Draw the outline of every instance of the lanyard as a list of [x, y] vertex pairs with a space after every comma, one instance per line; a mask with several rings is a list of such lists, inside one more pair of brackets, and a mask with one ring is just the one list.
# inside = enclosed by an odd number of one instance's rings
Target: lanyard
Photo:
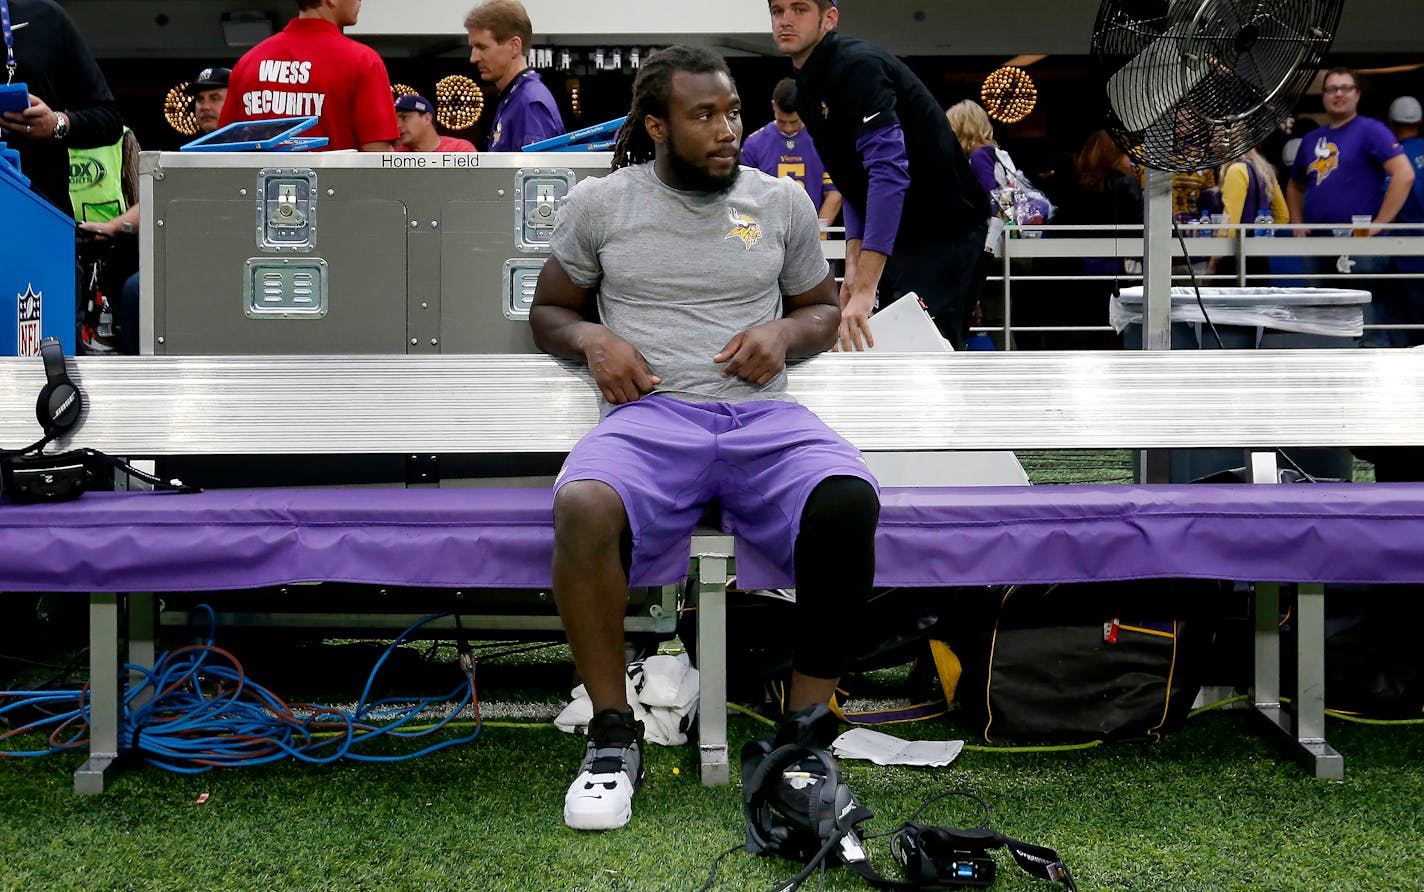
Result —
[[11, 84], [18, 68], [13, 43], [13, 32], [9, 9], [7, 0], [0, 0], [0, 31], [2, 31], [7, 55], [6, 65], [7, 75], [7, 85]]
[[[517, 76], [499, 102], [496, 111], [496, 123], [501, 119], [505, 110], [515, 94], [523, 85], [525, 80], [536, 72], [533, 68], [526, 68]], [[6, 0], [0, 0], [1, 6]]]

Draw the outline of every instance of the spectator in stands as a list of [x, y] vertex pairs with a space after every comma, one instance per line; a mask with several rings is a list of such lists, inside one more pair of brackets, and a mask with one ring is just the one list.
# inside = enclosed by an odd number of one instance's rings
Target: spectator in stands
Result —
[[231, 70], [223, 67], [209, 67], [202, 70], [194, 81], [188, 84], [185, 91], [192, 101], [193, 111], [200, 133], [204, 135], [214, 132], [219, 128], [220, 117], [226, 100]]
[[[610, 176], [582, 181], [569, 193], [558, 215], [548, 260], [539, 278], [530, 319], [537, 344], [552, 354], [587, 364], [609, 407], [602, 421], [574, 447], [556, 481], [553, 591], [574, 658], [594, 707], [585, 757], [565, 800], [564, 821], [576, 829], [611, 829], [626, 824], [641, 775], [642, 724], [635, 720], [626, 695], [623, 634], [627, 587], [684, 577], [688, 541], [704, 502], [717, 498], [741, 533], [797, 580], [794, 670], [786, 710], [791, 714], [826, 704], [851, 656], [852, 630], [872, 584], [878, 501], [875, 482], [858, 451], [786, 394], [785, 361], [817, 354], [836, 343], [839, 315], [834, 281], [822, 253], [815, 207], [799, 185], [739, 166], [740, 102], [724, 60], [706, 49], [676, 46], [648, 57], [636, 78], [631, 112], [619, 135]], [[595, 304], [601, 323], [588, 321]]]
[[818, 208], [818, 217], [823, 227], [832, 226], [840, 212], [841, 197], [827, 173], [799, 114], [796, 98], [796, 81], [792, 78], [784, 78], [775, 85], [772, 99], [773, 121], [746, 138], [742, 148], [742, 163], [777, 177], [787, 176], [802, 184]]
[[65, 11], [53, 0], [8, 0], [15, 62], [14, 81], [28, 84], [30, 106], [22, 111], [6, 111], [0, 119], [0, 139], [19, 151], [22, 170], [30, 180], [32, 190], [68, 215], [74, 214], [69, 195], [69, 149], [113, 145], [122, 137], [122, 122], [114, 98], [84, 39]]
[[[1420, 137], [1421, 104], [1414, 96], [1400, 96], [1389, 107], [1389, 124], [1415, 174], [1410, 193], [1395, 220], [1402, 223], [1424, 223], [1424, 138]], [[1416, 278], [1398, 280], [1397, 305], [1392, 308], [1393, 321], [1408, 324], [1424, 324], [1424, 277], [1424, 255], [1416, 254], [1393, 257], [1393, 272], [1413, 274]], [[1392, 346], [1416, 346], [1424, 343], [1424, 330], [1396, 330], [1387, 332]], [[1421, 235], [1424, 230], [1395, 230], [1395, 235]]]
[[[1221, 191], [1215, 170], [1209, 168], [1185, 173], [1177, 172], [1172, 174], [1173, 218], [1179, 222], [1198, 222], [1203, 214], [1210, 215], [1221, 213]], [[1145, 171], [1138, 170], [1136, 175], [1139, 187], [1144, 186]]]
[[937, 100], [901, 60], [873, 44], [838, 34], [839, 12], [833, 0], [768, 0], [777, 49], [791, 57], [798, 86], [798, 106], [819, 111], [803, 118], [831, 177], [842, 194], [847, 236], [845, 281], [841, 291], [841, 349], [860, 349], [871, 343], [869, 319], [878, 295], [885, 304], [913, 290], [926, 305], [942, 335], [960, 350], [966, 345], [970, 314], [982, 288], [981, 256], [987, 233], [988, 204]]
[[520, 151], [524, 146], [560, 135], [564, 132], [564, 125], [554, 97], [537, 72], [528, 66], [525, 56], [532, 41], [532, 25], [524, 6], [516, 0], [488, 0], [468, 13], [464, 23], [471, 48], [470, 62], [477, 66], [481, 79], [496, 85], [499, 95], [487, 143], [487, 151]]
[[343, 35], [341, 29], [357, 23], [362, 0], [296, 0], [299, 13], [281, 32], [263, 41], [239, 59], [231, 74], [229, 91], [220, 120], [221, 127], [234, 122], [300, 116], [318, 116], [317, 124], [302, 135], [329, 138], [324, 150], [391, 151], [398, 133], [386, 66], [376, 51]]
[[[1139, 226], [1143, 221], [1143, 199], [1136, 171], [1130, 160], [1105, 131], [1099, 130], [1089, 135], [1075, 160], [1076, 182], [1073, 189], [1063, 196], [1056, 219], [1061, 225]], [[1044, 324], [1079, 326], [1108, 324], [1108, 298], [1118, 290], [1116, 280], [1100, 279], [1069, 284], [1041, 308]], [[1119, 276], [1127, 272], [1122, 258], [1083, 258], [1066, 272], [1098, 277]], [[1062, 338], [1060, 346], [1085, 347], [1110, 346], [1099, 334], [1086, 332], [1069, 334]], [[1113, 231], [1106, 229], [1097, 235], [1111, 235]], [[1136, 232], [1128, 232], [1125, 237], [1135, 236]]]
[[440, 134], [436, 129], [434, 119], [434, 104], [421, 95], [403, 95], [395, 100], [399, 137], [395, 151], [432, 152], [475, 152], [475, 146], [467, 140]]
[[[1223, 211], [1229, 224], [1250, 224], [1260, 220], [1264, 225], [1268, 217], [1271, 225], [1289, 223], [1289, 213], [1275, 168], [1257, 147], [1240, 158], [1223, 166], [1219, 178], [1222, 183]], [[1236, 272], [1236, 257], [1211, 257], [1208, 262], [1208, 274], [1230, 275]], [[1271, 272], [1270, 258], [1250, 257], [1246, 269], [1253, 274]], [[1215, 234], [1219, 237], [1235, 237], [1235, 230], [1223, 230]], [[1247, 284], [1264, 285], [1263, 281], [1258, 280]]]
[[[972, 100], [963, 100], [946, 110], [946, 117], [989, 203], [991, 213], [986, 234], [985, 252], [980, 259], [983, 269], [975, 278], [984, 283], [971, 319], [980, 321], [994, 327], [1002, 327], [1003, 302], [985, 280], [993, 257], [999, 255], [1006, 221], [1013, 215], [1015, 222], [1043, 223], [1048, 212], [1046, 201], [1037, 215], [1021, 221], [1017, 220], [1014, 204], [1014, 187], [1020, 183], [1028, 184], [1028, 180], [1017, 167], [1011, 156], [998, 145], [994, 137], [992, 122], [984, 108]], [[1017, 263], [1015, 273], [1030, 274], [1031, 270], [1027, 263]]]
[[[1411, 190], [1415, 171], [1391, 131], [1380, 121], [1357, 114], [1360, 91], [1358, 78], [1349, 68], [1337, 67], [1326, 73], [1323, 99], [1328, 123], [1304, 136], [1286, 192], [1292, 223], [1339, 224], [1342, 232], [1351, 232], [1354, 216], [1370, 217], [1376, 223], [1393, 223]], [[1340, 272], [1366, 277], [1386, 271], [1390, 262], [1387, 256], [1305, 256], [1304, 266], [1307, 276]], [[1312, 284], [1337, 285], [1347, 284], [1384, 295], [1389, 291], [1380, 281], [1323, 280]], [[1388, 346], [1388, 331], [1366, 331], [1360, 346]], [[1387, 321], [1377, 314], [1388, 301], [1366, 305], [1365, 322], [1372, 325]], [[1295, 236], [1331, 237], [1332, 230], [1297, 229]], [[1374, 235], [1378, 230], [1367, 227], [1360, 233]]]

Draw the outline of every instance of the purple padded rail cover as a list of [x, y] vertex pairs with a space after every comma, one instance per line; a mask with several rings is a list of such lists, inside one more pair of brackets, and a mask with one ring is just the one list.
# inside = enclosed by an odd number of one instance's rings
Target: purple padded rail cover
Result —
[[[548, 489], [334, 489], [215, 490], [199, 494], [90, 493], [71, 503], [21, 506], [0, 500], [0, 591], [192, 591], [252, 588], [307, 581], [330, 581], [439, 587], [547, 587], [551, 584], [552, 498]], [[974, 585], [1181, 577], [1292, 582], [1424, 582], [1424, 484], [1114, 485], [884, 489], [877, 543], [876, 584], [904, 586]], [[738, 585], [748, 588], [791, 587], [791, 571], [740, 539], [737, 543]], [[689, 559], [685, 548], [649, 561], [632, 585], [666, 585], [685, 577]]]

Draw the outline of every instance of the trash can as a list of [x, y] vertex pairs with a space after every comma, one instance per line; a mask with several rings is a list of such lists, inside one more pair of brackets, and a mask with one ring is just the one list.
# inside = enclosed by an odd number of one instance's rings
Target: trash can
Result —
[[[1171, 302], [1171, 349], [1351, 349], [1363, 334], [1363, 313], [1372, 296], [1364, 290], [1335, 288], [1201, 287], [1201, 301], [1221, 340], [1220, 346], [1204, 320], [1193, 287], [1173, 287]], [[1174, 482], [1190, 482], [1222, 471], [1249, 466], [1243, 449], [1215, 449], [1207, 450], [1172, 450], [1169, 478]], [[1285, 468], [1292, 462], [1312, 476], [1350, 480], [1353, 472], [1353, 455], [1344, 448], [1299, 448], [1286, 450]], [[1126, 288], [1110, 301], [1110, 320], [1129, 350], [1142, 348], [1143, 288]]]
[[0, 219], [6, 222], [0, 241], [0, 355], [38, 355], [40, 339], [51, 336], [58, 338], [66, 355], [75, 353], [76, 329], [75, 221], [20, 184], [13, 175], [0, 176]]

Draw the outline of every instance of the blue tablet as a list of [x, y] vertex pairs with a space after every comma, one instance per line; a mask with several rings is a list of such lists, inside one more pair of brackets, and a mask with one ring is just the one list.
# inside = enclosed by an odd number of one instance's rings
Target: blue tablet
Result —
[[274, 151], [300, 133], [315, 125], [319, 119], [315, 116], [305, 116], [255, 121], [236, 122], [183, 145], [181, 151], [233, 152], [240, 151]]
[[568, 133], [526, 145], [521, 150], [525, 152], [550, 151], [557, 150], [565, 146], [583, 144], [600, 137], [615, 136], [626, 119], [626, 116], [587, 127]]

